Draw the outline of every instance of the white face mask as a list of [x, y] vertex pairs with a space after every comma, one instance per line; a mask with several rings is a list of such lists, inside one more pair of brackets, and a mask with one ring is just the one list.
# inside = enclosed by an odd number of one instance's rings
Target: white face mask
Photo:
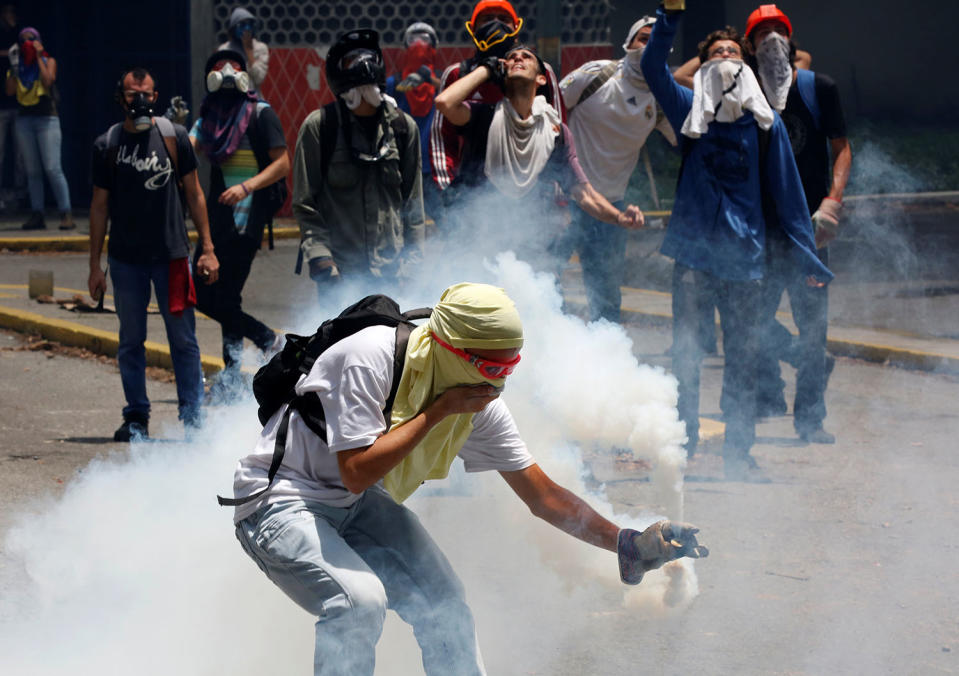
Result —
[[759, 78], [764, 94], [772, 107], [780, 112], [784, 109], [793, 77], [792, 63], [789, 58], [790, 47], [788, 39], [776, 32], [770, 32], [763, 40], [757, 49], [756, 57], [758, 62]]
[[366, 84], [355, 87], [343, 92], [340, 96], [344, 102], [351, 111], [356, 109], [364, 100], [377, 108], [384, 99], [377, 85], [371, 84]]

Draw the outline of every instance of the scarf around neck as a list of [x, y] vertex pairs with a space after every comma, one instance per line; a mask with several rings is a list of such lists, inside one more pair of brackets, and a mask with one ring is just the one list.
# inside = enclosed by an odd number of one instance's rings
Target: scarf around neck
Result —
[[[407, 49], [405, 57], [405, 64], [402, 71], [402, 78], [406, 78], [412, 73], [417, 72], [420, 67], [425, 65], [432, 71], [435, 58], [435, 48], [421, 41], [416, 41]], [[419, 118], [427, 116], [432, 108], [436, 92], [435, 88], [432, 83], [427, 81], [404, 92], [412, 115]]]
[[534, 98], [531, 115], [526, 120], [522, 120], [507, 98], [501, 99], [497, 104], [489, 129], [484, 172], [492, 184], [501, 192], [513, 198], [523, 197], [533, 189], [555, 146], [561, 120], [559, 114], [546, 100], [545, 96], [539, 95]]
[[[505, 379], [487, 380], [471, 363], [440, 346], [432, 338], [433, 332], [457, 348], [497, 349], [523, 347], [523, 332], [521, 320], [513, 302], [503, 289], [484, 284], [462, 283], [448, 288], [434, 308], [429, 321], [415, 329], [410, 336], [404, 367], [392, 412], [391, 429], [403, 424], [419, 414], [444, 391], [457, 385], [482, 384], [502, 385]], [[398, 503], [404, 502], [426, 479], [441, 479], [447, 477], [451, 464], [473, 430], [473, 413], [449, 415], [430, 430], [420, 444], [383, 478], [383, 485]]]
[[219, 165], [237, 150], [253, 116], [258, 100], [256, 93], [252, 91], [242, 95], [227, 93], [214, 93], [207, 95], [201, 105], [200, 116], [202, 120], [197, 141], [197, 146], [213, 164]]

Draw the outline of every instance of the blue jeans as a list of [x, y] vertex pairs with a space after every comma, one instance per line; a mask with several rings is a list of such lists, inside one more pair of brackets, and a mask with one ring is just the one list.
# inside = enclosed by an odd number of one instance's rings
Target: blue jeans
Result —
[[108, 261], [119, 323], [118, 364], [127, 405], [123, 409], [124, 418], [149, 418], [150, 403], [146, 393], [145, 358], [145, 342], [147, 335], [147, 309], [151, 296], [152, 283], [166, 330], [176, 382], [180, 419], [189, 424], [198, 424], [204, 389], [199, 348], [196, 337], [194, 310], [188, 307], [178, 318], [169, 313], [169, 263], [131, 264], [110, 257]]
[[[625, 257], [628, 234], [625, 228], [599, 221], [585, 212], [572, 202], [569, 207], [572, 220], [563, 238], [567, 241], [559, 247], [560, 257], [564, 263], [575, 249], [579, 253], [590, 321], [595, 321], [602, 318], [615, 323], [620, 321], [621, 289], [625, 272]], [[621, 210], [625, 203], [621, 200], [612, 204]]]
[[35, 211], [42, 211], [44, 207], [44, 192], [43, 175], [45, 172], [52, 188], [60, 213], [71, 211], [71, 205], [68, 185], [61, 164], [61, 130], [58, 116], [35, 116], [18, 114], [15, 129], [17, 143], [21, 153], [27, 174], [31, 209]]
[[410, 510], [398, 504], [379, 487], [372, 487], [350, 508], [336, 508], [313, 502], [282, 502], [265, 506], [236, 525], [236, 535], [245, 551], [277, 586], [306, 611], [317, 617], [315, 636], [314, 676], [373, 676], [375, 664], [375, 646], [381, 634], [387, 608], [395, 610], [412, 628], [422, 652], [423, 667], [428, 676], [485, 675], [476, 640], [473, 618], [465, 600], [463, 587], [443, 554]]

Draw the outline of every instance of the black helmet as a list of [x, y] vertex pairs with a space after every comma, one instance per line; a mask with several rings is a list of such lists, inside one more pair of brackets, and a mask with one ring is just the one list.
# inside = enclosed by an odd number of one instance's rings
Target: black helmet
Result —
[[[326, 61], [326, 76], [329, 87], [336, 96], [357, 86], [369, 84], [377, 84], [381, 90], [385, 89], [385, 70], [382, 53], [379, 46], [379, 32], [368, 29], [351, 30], [340, 36], [337, 41], [329, 50]], [[351, 56], [352, 65], [344, 68], [342, 62], [346, 56]]]

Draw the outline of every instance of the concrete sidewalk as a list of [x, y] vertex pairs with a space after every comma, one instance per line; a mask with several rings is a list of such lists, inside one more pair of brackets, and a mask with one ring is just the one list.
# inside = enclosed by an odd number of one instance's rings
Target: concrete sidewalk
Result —
[[[846, 283], [839, 279], [831, 284], [828, 348], [834, 354], [920, 370], [959, 373], [959, 283], [932, 285], [927, 282]], [[27, 268], [49, 268], [56, 271], [55, 297], [62, 300], [77, 294], [85, 297], [86, 262], [81, 252], [86, 250], [88, 221], [79, 216], [75, 233], [66, 235], [55, 229], [28, 233], [16, 228], [9, 219], [0, 223], [0, 252], [33, 251], [37, 254], [16, 254], [0, 273], [0, 327], [33, 332], [54, 340], [111, 355], [116, 353], [116, 320], [114, 315], [64, 311], [59, 304], [43, 305], [27, 297]], [[276, 250], [261, 250], [245, 291], [245, 304], [255, 308], [251, 312], [281, 331], [283, 318], [269, 315], [269, 299], [295, 292], [309, 296], [311, 285], [306, 275], [291, 275], [299, 232], [294, 223], [282, 221], [275, 227]], [[624, 322], [671, 323], [671, 295], [654, 289], [623, 287]], [[205, 370], [212, 372], [221, 367], [219, 325], [201, 315], [197, 324]], [[567, 303], [574, 308], [586, 306], [578, 263], [574, 258], [564, 280]], [[150, 363], [161, 367], [170, 364], [167, 345], [154, 343], [149, 346]], [[796, 332], [785, 298], [779, 313], [780, 322]], [[150, 318], [149, 335], [164, 336], [161, 319], [158, 313]], [[272, 266], [260, 262], [270, 258], [277, 263]]]

